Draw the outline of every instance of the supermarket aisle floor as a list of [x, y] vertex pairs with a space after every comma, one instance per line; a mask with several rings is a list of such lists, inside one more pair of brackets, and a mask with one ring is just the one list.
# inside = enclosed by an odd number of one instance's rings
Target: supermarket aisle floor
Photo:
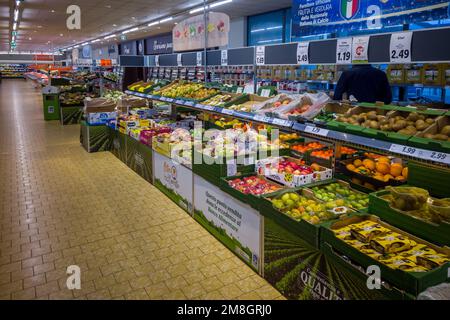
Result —
[[[62, 127], [58, 123], [43, 121], [41, 95], [31, 83], [20, 80], [4, 80], [0, 85], [0, 189], [0, 299], [109, 299], [113, 298], [124, 299], [282, 299], [279, 293], [249, 268], [171, 201], [109, 153], [88, 154], [79, 146], [79, 125]], [[69, 291], [66, 286], [66, 267], [77, 264], [81, 269], [81, 290]]]

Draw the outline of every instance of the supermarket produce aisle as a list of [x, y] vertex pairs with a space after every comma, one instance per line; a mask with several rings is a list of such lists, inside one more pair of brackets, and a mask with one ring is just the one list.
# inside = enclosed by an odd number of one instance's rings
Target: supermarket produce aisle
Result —
[[[33, 88], [33, 83], [20, 80], [4, 80], [0, 85], [0, 175], [2, 179], [0, 186], [0, 299], [109, 299], [113, 298], [126, 299], [282, 299], [279, 293], [241, 261], [159, 191], [108, 152], [89, 154], [79, 145], [79, 125], [61, 127], [58, 122], [44, 122], [43, 117], [41, 92]], [[66, 270], [71, 264], [81, 267], [81, 290], [69, 290], [66, 285], [67, 277]]]

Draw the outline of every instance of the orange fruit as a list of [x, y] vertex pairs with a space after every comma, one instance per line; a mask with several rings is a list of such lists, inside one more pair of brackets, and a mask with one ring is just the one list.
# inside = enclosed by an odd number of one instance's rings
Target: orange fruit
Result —
[[402, 173], [402, 177], [403, 175], [404, 179], [407, 179], [408, 177], [408, 167], [404, 167], [406, 168], [403, 168]]
[[397, 177], [401, 175], [402, 175], [403, 168], [401, 164], [399, 163], [393, 163], [391, 166], [390, 173], [393, 177]]
[[356, 159], [353, 163], [354, 166], [356, 167], [360, 167], [362, 165], [362, 161], [360, 159]]
[[356, 168], [353, 164], [349, 164], [345, 167], [350, 171], [354, 171]]
[[377, 172], [382, 173], [380, 174], [386, 175], [386, 174], [390, 173], [390, 165], [387, 163], [383, 162], [379, 162], [376, 164], [376, 168]]
[[367, 169], [372, 171], [375, 170], [375, 163], [374, 161], [369, 159], [365, 159], [364, 161], [363, 159], [363, 164]]
[[395, 179], [394, 178], [392, 175], [388, 174], [387, 173], [384, 177], [384, 181], [387, 182], [391, 179]]
[[382, 156], [384, 157], [379, 157], [378, 159], [378, 163], [383, 163], [390, 164], [391, 162], [389, 158], [387, 157], [386, 157]]
[[381, 181], [384, 181], [384, 176], [382, 175], [376, 175], [375, 174], [374, 179]]
[[406, 180], [405, 179], [405, 176], [404, 178], [401, 174], [400, 176], [396, 177], [395, 180], [402, 181]]

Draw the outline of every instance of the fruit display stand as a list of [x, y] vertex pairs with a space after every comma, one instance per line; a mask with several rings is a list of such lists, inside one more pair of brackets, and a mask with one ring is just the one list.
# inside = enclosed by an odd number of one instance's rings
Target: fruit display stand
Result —
[[[221, 157], [223, 158], [213, 158], [205, 154], [199, 152], [193, 148], [193, 154], [192, 159], [194, 159], [192, 166], [193, 172], [216, 186], [220, 186], [222, 177], [229, 177], [247, 173], [251, 173], [255, 171], [255, 155], [250, 155], [242, 156], [242, 159]], [[195, 161], [201, 159], [201, 161]]]
[[427, 272], [408, 272], [398, 269], [393, 269], [385, 264], [361, 252], [336, 236], [333, 230], [337, 230], [353, 224], [369, 220], [385, 228], [412, 240], [418, 244], [422, 244], [435, 251], [446, 255], [450, 255], [450, 248], [440, 247], [413, 236], [382, 221], [377, 217], [369, 215], [355, 215], [336, 222], [330, 222], [328, 227], [322, 229], [321, 238], [322, 246], [328, 246], [333, 254], [348, 257], [365, 270], [370, 266], [378, 266], [381, 272], [382, 280], [415, 296], [429, 287], [435, 286], [448, 280], [448, 270], [450, 263], [448, 262]]
[[148, 182], [153, 183], [153, 153], [152, 148], [129, 136], [126, 136], [126, 163], [128, 167], [129, 167]]

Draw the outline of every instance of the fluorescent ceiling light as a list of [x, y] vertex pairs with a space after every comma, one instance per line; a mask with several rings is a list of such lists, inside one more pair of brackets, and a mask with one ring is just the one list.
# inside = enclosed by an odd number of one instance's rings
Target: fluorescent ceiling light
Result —
[[229, 3], [233, 2], [231, 1], [233, 0], [223, 0], [225, 1], [221, 1], [213, 3], [208, 7], [211, 8], [223, 5]]
[[[189, 11], [189, 14], [191, 14], [199, 12], [204, 10], [204, 7], [198, 7], [200, 8], [196, 8]], [[207, 5], [206, 7], [208, 7]]]
[[282, 41], [281, 37], [280, 39], [265, 40], [261, 40], [257, 42], [259, 43], [267, 43], [271, 42]]
[[81, 46], [79, 45], [77, 45], [72, 48], [77, 48]]
[[17, 22], [14, 22], [13, 27], [14, 32], [17, 28]]
[[18, 20], [19, 10], [17, 9], [15, 9], [14, 14], [14, 21], [17, 21]]
[[267, 30], [281, 29], [283, 27], [281, 26], [277, 26], [273, 27], [269, 27], [265, 29]]
[[103, 38], [105, 39], [109, 39], [117, 36], [114, 34], [112, 35], [110, 35]]
[[89, 44], [90, 43], [86, 42], [81, 45], [85, 46]]
[[151, 26], [156, 25], [160, 23], [159, 21], [154, 21], [156, 22], [149, 23], [148, 26]]
[[20, 1], [18, 0], [16, 2], [16, 6], [19, 6], [20, 5]]
[[91, 42], [91, 43], [95, 43], [100, 41], [100, 39], [96, 39], [92, 41]]
[[257, 29], [251, 30], [251, 33], [261, 32], [267, 30], [264, 28], [260, 28], [262, 29]]
[[125, 34], [139, 30], [139, 29], [140, 28], [136, 27], [128, 30], [123, 31], [122, 34]]
[[169, 21], [170, 21], [174, 18], [173, 17], [169, 17], [164, 19], [163, 19], [159, 21], [159, 23], [163, 23]]

